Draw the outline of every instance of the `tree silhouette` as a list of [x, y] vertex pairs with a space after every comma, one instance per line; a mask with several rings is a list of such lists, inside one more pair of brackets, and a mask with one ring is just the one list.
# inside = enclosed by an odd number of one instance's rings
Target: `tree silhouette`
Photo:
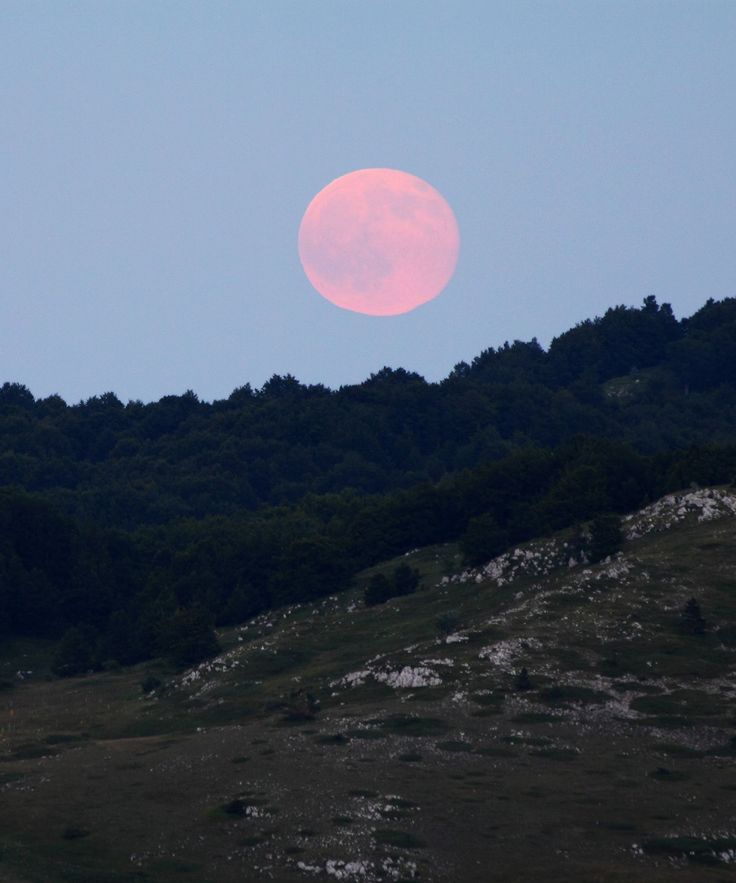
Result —
[[517, 676], [515, 683], [515, 690], [518, 692], [525, 692], [534, 688], [534, 685], [530, 678], [526, 667], [523, 667]]
[[680, 629], [684, 634], [691, 635], [701, 635], [705, 634], [706, 628], [706, 622], [701, 613], [700, 605], [693, 596], [685, 604], [681, 614], [680, 623]]

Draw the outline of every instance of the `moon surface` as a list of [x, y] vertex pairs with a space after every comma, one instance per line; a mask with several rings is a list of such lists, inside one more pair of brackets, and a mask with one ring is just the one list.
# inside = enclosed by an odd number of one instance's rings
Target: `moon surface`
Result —
[[439, 192], [420, 178], [405, 172], [386, 168], [367, 168], [336, 178], [316, 195], [307, 207], [299, 229], [298, 246], [300, 259], [309, 281], [322, 296], [341, 308], [373, 316], [390, 316], [408, 312], [437, 296], [450, 280], [456, 266], [459, 249], [458, 226], [451, 208]]

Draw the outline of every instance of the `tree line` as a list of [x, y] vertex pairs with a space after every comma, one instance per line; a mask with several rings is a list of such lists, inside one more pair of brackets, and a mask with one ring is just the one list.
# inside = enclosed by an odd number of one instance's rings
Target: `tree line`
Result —
[[[124, 665], [164, 653], [183, 665], [216, 649], [206, 637], [212, 626], [236, 624], [273, 607], [312, 601], [348, 588], [358, 571], [419, 546], [457, 540], [481, 562], [519, 542], [604, 515], [634, 510], [664, 493], [694, 483], [723, 483], [736, 477], [736, 446], [693, 447], [685, 451], [644, 455], [619, 442], [581, 435], [554, 449], [528, 448], [436, 482], [373, 496], [344, 491], [338, 494], [306, 497], [298, 503], [230, 516], [178, 520], [129, 532], [76, 521], [40, 496], [12, 490], [0, 491], [0, 620], [4, 634], [59, 638], [72, 630], [89, 648], [95, 666], [114, 660]], [[373, 601], [410, 590], [375, 585]], [[477, 532], [478, 522], [490, 524], [493, 530]]]
[[[546, 352], [534, 341], [488, 350], [436, 385], [406, 371], [385, 369], [361, 384], [332, 391], [276, 376], [258, 392], [244, 386], [222, 402], [201, 403], [193, 393], [124, 405], [110, 393], [70, 407], [57, 397], [37, 400], [19, 383], [0, 387], [0, 634], [61, 639], [58, 671], [66, 674], [114, 661], [124, 665], [165, 653], [182, 666], [215, 650], [211, 627], [233, 624], [280, 605], [310, 601], [346, 588], [359, 570], [423, 545], [459, 540], [469, 563], [483, 562], [508, 546], [609, 513], [624, 513], [689, 483], [710, 484], [734, 480], [736, 468], [736, 299], [708, 303], [691, 318], [677, 322], [668, 306], [648, 297], [640, 309], [618, 307], [559, 336]], [[369, 598], [380, 600], [407, 591], [400, 577], [396, 585], [376, 582]]]
[[259, 389], [243, 386], [221, 401], [203, 402], [191, 391], [146, 404], [134, 401], [124, 404], [110, 392], [70, 406], [57, 395], [38, 399], [19, 382], [0, 386], [0, 486], [21, 488], [53, 500], [61, 511], [99, 524], [129, 530], [189, 518], [235, 514], [350, 489], [370, 495], [437, 480], [526, 446], [553, 447], [582, 432], [630, 442], [637, 450], [652, 452], [708, 442], [729, 443], [736, 423], [736, 298], [708, 303], [688, 319], [676, 320], [669, 306], [647, 297], [641, 308], [613, 307], [600, 318], [585, 321], [553, 340], [547, 352], [534, 340], [488, 349], [469, 363], [459, 363], [444, 381], [432, 384], [408, 370], [383, 368], [362, 383], [331, 390], [319, 385], [303, 385], [291, 376], [275, 376]]

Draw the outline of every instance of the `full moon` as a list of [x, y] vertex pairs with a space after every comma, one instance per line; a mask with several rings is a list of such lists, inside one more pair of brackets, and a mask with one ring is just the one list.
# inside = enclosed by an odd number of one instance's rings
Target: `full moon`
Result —
[[408, 312], [437, 296], [450, 280], [456, 265], [459, 248], [458, 226], [451, 208], [438, 191], [421, 179], [406, 172], [384, 168], [369, 168], [355, 171], [337, 178], [318, 193], [308, 205], [300, 226], [298, 239], [299, 257], [309, 281], [322, 296], [341, 308], [375, 316], [389, 316]]

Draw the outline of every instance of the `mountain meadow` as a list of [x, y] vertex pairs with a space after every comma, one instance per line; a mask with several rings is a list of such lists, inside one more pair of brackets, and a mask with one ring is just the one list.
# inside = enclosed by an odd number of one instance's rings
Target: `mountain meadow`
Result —
[[546, 350], [534, 339], [486, 350], [436, 384], [404, 369], [383, 368], [362, 383], [334, 390], [275, 375], [261, 388], [239, 387], [226, 399], [204, 403], [191, 391], [149, 403], [120, 401], [112, 391], [70, 406], [57, 395], [39, 399], [18, 381], [0, 386], [0, 880], [10, 883], [146, 883], [256, 881], [577, 881], [602, 883], [731, 880], [736, 857], [736, 298], [709, 302], [686, 319], [649, 296], [639, 308], [617, 306], [555, 338]]

